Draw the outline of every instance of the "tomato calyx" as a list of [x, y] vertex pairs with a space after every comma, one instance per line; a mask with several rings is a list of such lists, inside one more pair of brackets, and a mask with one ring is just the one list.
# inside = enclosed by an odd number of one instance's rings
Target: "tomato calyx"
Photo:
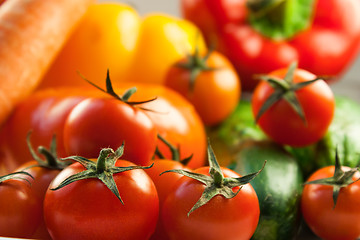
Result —
[[303, 184], [313, 184], [328, 185], [333, 187], [333, 198], [334, 204], [333, 208], [337, 207], [336, 206], [337, 200], [341, 189], [350, 185], [360, 180], [360, 178], [356, 179], [357, 180], [352, 180], [354, 174], [359, 171], [359, 167], [349, 169], [349, 170], [345, 171], [340, 167], [342, 167], [339, 159], [337, 148], [335, 154], [335, 169], [334, 174], [332, 177], [315, 180], [306, 182]]
[[185, 69], [190, 72], [189, 90], [190, 88], [191, 92], [194, 88], [195, 82], [197, 77], [201, 72], [208, 71], [212, 71], [216, 70], [216, 68], [210, 67], [208, 66], [207, 61], [213, 51], [212, 49], [208, 51], [206, 55], [203, 57], [201, 57], [199, 51], [198, 47], [196, 47], [194, 52], [192, 55], [190, 54], [186, 57], [186, 61], [185, 62], [181, 62], [176, 64], [176, 67], [180, 68]]
[[53, 135], [50, 145], [50, 148], [48, 149], [43, 146], [39, 146], [37, 150], [40, 154], [44, 156], [45, 160], [44, 160], [37, 154], [32, 146], [30, 139], [31, 134], [31, 130], [27, 135], [26, 141], [27, 141], [28, 148], [32, 157], [38, 164], [30, 166], [27, 168], [38, 167], [42, 167], [46, 168], [51, 169], [61, 170], [68, 166], [73, 162], [71, 161], [64, 161], [60, 160], [57, 156], [56, 143], [56, 137], [57, 136]]
[[106, 89], [104, 89], [87, 79], [79, 73], [82, 78], [87, 82], [99, 90], [113, 97], [118, 100], [123, 102], [131, 106], [136, 106], [139, 108], [143, 110], [152, 111], [152, 110], [137, 106], [138, 105], [146, 103], [151, 102], [157, 99], [157, 97], [152, 98], [152, 99], [141, 101], [129, 101], [130, 97], [137, 91], [137, 87], [133, 87], [127, 90], [122, 96], [118, 94], [114, 91], [110, 77], [109, 70], [107, 70], [106, 83]]
[[33, 179], [34, 179], [32, 175], [30, 173], [23, 171], [15, 171], [17, 172], [13, 172], [6, 175], [0, 176], [0, 184], [4, 182], [5, 181], [12, 179], [16, 179], [23, 180], [27, 182], [31, 185], [31, 183], [28, 179], [24, 177], [20, 177], [19, 175], [24, 175], [28, 176]]
[[[157, 136], [159, 140], [160, 140], [170, 149], [171, 155], [171, 160], [173, 160], [179, 162], [185, 166], [187, 165], [192, 158], [193, 156], [193, 154], [183, 159], [180, 159], [180, 146], [177, 147], [177, 148], [174, 146], [163, 137], [159, 134]], [[156, 156], [160, 158], [161, 159], [166, 159], [166, 158], [161, 152], [157, 146], [155, 150], [154, 158]]]
[[[161, 175], [168, 172], [174, 172], [189, 177], [198, 181], [202, 183], [206, 186], [200, 198], [190, 210], [187, 214], [188, 216], [194, 211], [200, 207], [204, 205], [217, 195], [221, 195], [227, 199], [230, 199], [236, 196], [240, 191], [244, 185], [248, 183], [256, 177], [263, 169], [265, 167], [266, 161], [264, 163], [263, 167], [259, 171], [240, 177], [236, 178], [230, 177], [224, 177], [219, 164], [213, 151], [209, 143], [208, 148], [209, 170], [209, 174], [210, 176], [179, 169], [175, 169], [164, 171]], [[239, 187], [237, 191], [232, 190], [237, 187]]]
[[253, 28], [266, 37], [276, 40], [283, 40], [290, 39], [299, 32], [309, 27], [311, 23], [314, 10], [314, 0], [247, 0], [246, 4], [249, 11], [249, 22]]
[[80, 172], [75, 174], [68, 177], [55, 188], [50, 189], [56, 191], [76, 181], [87, 179], [96, 178], [102, 181], [115, 195], [120, 201], [124, 206], [124, 203], [120, 196], [117, 186], [113, 177], [114, 174], [137, 169], [146, 169], [150, 168], [154, 165], [152, 164], [149, 166], [137, 166], [137, 165], [125, 167], [118, 167], [114, 165], [123, 154], [124, 150], [124, 143], [115, 151], [110, 148], [103, 148], [100, 152], [99, 156], [96, 162], [80, 156], [71, 156], [62, 159], [67, 160], [73, 160], [80, 163], [86, 170]]
[[297, 68], [297, 62], [291, 63], [285, 76], [283, 79], [274, 76], [266, 75], [260, 75], [259, 78], [264, 81], [268, 82], [275, 91], [269, 96], [261, 107], [259, 111], [256, 116], [255, 121], [258, 122], [261, 117], [269, 108], [282, 99], [289, 103], [291, 107], [297, 114], [301, 118], [305, 125], [307, 124], [306, 118], [302, 107], [295, 93], [296, 91], [309, 85], [313, 83], [318, 80], [323, 79], [318, 77], [312, 80], [296, 83], [293, 82], [295, 71]]

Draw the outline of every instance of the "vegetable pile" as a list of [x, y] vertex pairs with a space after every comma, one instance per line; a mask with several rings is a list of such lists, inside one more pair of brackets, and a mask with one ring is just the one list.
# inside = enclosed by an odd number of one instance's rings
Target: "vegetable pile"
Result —
[[[0, 237], [44, 239], [114, 239], [134, 240], [221, 239], [227, 240], [266, 239], [302, 239], [311, 235], [323, 239], [357, 239], [360, 235], [360, 156], [360, 104], [351, 99], [336, 95], [332, 92], [331, 79], [339, 78], [357, 55], [360, 44], [359, 0], [300, 0], [261, 1], [243, 0], [227, 1], [181, 0], [184, 19], [156, 12], [142, 17], [131, 6], [121, 3], [97, 3], [87, 0], [51, 2], [6, 0], [0, 2], [1, 78], [5, 80], [0, 86], [0, 185]], [[16, 17], [18, 10], [25, 15], [24, 19]], [[55, 15], [51, 9], [62, 9]]]

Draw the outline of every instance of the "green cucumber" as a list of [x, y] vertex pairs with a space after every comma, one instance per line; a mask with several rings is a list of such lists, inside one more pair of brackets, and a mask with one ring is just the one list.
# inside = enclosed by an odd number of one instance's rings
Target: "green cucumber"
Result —
[[302, 190], [303, 178], [301, 170], [295, 158], [287, 152], [280, 146], [272, 142], [266, 141], [260, 142], [249, 142], [243, 145], [235, 155], [233, 161], [230, 166], [235, 171], [242, 175], [259, 170], [266, 159], [266, 165], [262, 172], [250, 183], [257, 193], [260, 205], [260, 217], [258, 227], [252, 239], [262, 239], [273, 240], [290, 239], [295, 238], [298, 231], [301, 217], [300, 213], [299, 204]]

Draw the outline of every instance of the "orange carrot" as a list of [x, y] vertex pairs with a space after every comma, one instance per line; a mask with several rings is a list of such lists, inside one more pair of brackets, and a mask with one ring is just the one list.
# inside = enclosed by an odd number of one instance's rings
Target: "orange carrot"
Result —
[[1, 126], [18, 102], [30, 94], [38, 85], [43, 75], [69, 35], [74, 26], [86, 11], [88, 7], [94, 0], [5, 0], [0, 7], [0, 124]]

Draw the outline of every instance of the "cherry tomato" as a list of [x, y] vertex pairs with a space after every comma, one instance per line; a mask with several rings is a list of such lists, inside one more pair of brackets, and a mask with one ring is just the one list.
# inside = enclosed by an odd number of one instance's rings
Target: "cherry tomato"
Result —
[[85, 90], [81, 88], [58, 88], [38, 91], [22, 101], [15, 109], [10, 117], [7, 121], [1, 134], [3, 139], [4, 147], [8, 152], [7, 153], [14, 163], [9, 170], [12, 170], [32, 158], [26, 142], [26, 137], [30, 130], [32, 130], [32, 143], [35, 149], [39, 146], [47, 146], [50, 142], [54, 133], [57, 138], [57, 152], [58, 156], [63, 157], [67, 156], [63, 142], [63, 131], [65, 120], [72, 109], [76, 105], [87, 96], [92, 96], [99, 93], [91, 90]]
[[[15, 171], [21, 171], [29, 173], [33, 177], [27, 176], [23, 177], [31, 181], [31, 187], [34, 194], [43, 207], [43, 203], [45, 194], [52, 180], [58, 175], [61, 170], [70, 164], [70, 162], [63, 161], [58, 159], [56, 153], [56, 138], [54, 137], [50, 145], [50, 148], [48, 149], [41, 145], [38, 149], [39, 154], [36, 153], [31, 144], [30, 137], [30, 132], [27, 139], [30, 151], [34, 160], [31, 160], [25, 163], [18, 167]], [[42, 208], [40, 208], [40, 213], [41, 219], [39, 225], [32, 238], [45, 240], [46, 239], [51, 239], [44, 222], [43, 213]], [[42, 156], [41, 158], [40, 153]]]
[[[336, 240], [350, 240], [357, 239], [360, 235], [360, 223], [358, 220], [360, 217], [360, 181], [358, 181], [340, 189], [337, 200], [336, 205], [334, 205], [333, 194], [333, 186], [317, 184], [306, 184], [303, 190], [301, 205], [303, 216], [306, 222], [310, 228], [315, 234], [323, 239]], [[315, 172], [309, 177], [308, 182], [320, 179], [329, 178], [334, 175], [335, 167], [333, 166], [329, 166], [320, 169]], [[360, 173], [356, 172], [352, 177], [352, 181], [357, 181], [360, 177]], [[348, 170], [351, 168], [343, 166], [343, 171]]]
[[[243, 185], [242, 189], [235, 197], [228, 199], [220, 195], [216, 195], [208, 202], [194, 211], [190, 215], [186, 215], [189, 211], [199, 199], [205, 188], [204, 184], [196, 180], [183, 176], [176, 184], [167, 197], [162, 207], [162, 213], [161, 217], [165, 228], [171, 240], [189, 239], [196, 240], [207, 239], [209, 240], [222, 239], [232, 240], [249, 239], [255, 231], [258, 221], [260, 212], [258, 199], [256, 193], [250, 184]], [[240, 177], [237, 173], [225, 168], [221, 168], [225, 177]], [[209, 167], [203, 167], [193, 171], [197, 173], [209, 175]], [[233, 191], [237, 191], [239, 187], [235, 187]]]
[[139, 165], [145, 165], [149, 163], [155, 151], [156, 146], [157, 132], [155, 126], [149, 117], [141, 109], [114, 98], [87, 98], [74, 107], [66, 120], [64, 127], [64, 143], [66, 151], [69, 155], [78, 155], [89, 158], [95, 158], [101, 148], [108, 147], [116, 149], [125, 141], [126, 147], [123, 157]]
[[[85, 170], [84, 166], [79, 163], [74, 163], [62, 171], [54, 180], [51, 184], [46, 194], [44, 204], [44, 214], [47, 227], [53, 239], [125, 239], [144, 240], [148, 239], [155, 229], [159, 211], [158, 198], [155, 186], [149, 176], [141, 169], [136, 169], [113, 174], [113, 178], [123, 202], [123, 205], [117, 196], [99, 179], [93, 178], [79, 180], [71, 183], [57, 190], [50, 190], [55, 188], [68, 177], [72, 175], [77, 174]], [[134, 166], [134, 164], [128, 161], [120, 159], [115, 164], [116, 167], [125, 167]]]
[[107, 3], [102, 2], [91, 5], [86, 13], [67, 41], [42, 81], [40, 88], [66, 86], [89, 86], [78, 76], [77, 71], [92, 81], [99, 84], [103, 82], [105, 69], [110, 69], [114, 79], [122, 79], [128, 70], [130, 64], [134, 57], [141, 21], [140, 17], [136, 11], [131, 7], [125, 4], [117, 2]]
[[[41, 206], [40, 202], [32, 190], [30, 183], [20, 179], [9, 179], [2, 182], [0, 177], [0, 236], [6, 237], [25, 238], [30, 238], [37, 228], [40, 222]], [[20, 178], [20, 173], [16, 175]]]
[[206, 56], [202, 57], [197, 53], [176, 63], [171, 67], [167, 73], [165, 80], [165, 85], [173, 89], [189, 100], [194, 105], [196, 110], [199, 114], [205, 125], [211, 126], [218, 124], [226, 118], [229, 114], [233, 112], [239, 100], [241, 91], [240, 86], [240, 81], [235, 70], [229, 60], [222, 54], [215, 51], [207, 54]]
[[[150, 177], [153, 181], [156, 187], [158, 194], [159, 199], [160, 213], [161, 211], [161, 207], [166, 198], [168, 193], [170, 193], [175, 184], [175, 183], [183, 176], [177, 173], [172, 173], [166, 174], [159, 176], [165, 171], [175, 169], [188, 169], [184, 165], [177, 161], [172, 160], [168, 159], [159, 159], [154, 161], [154, 166], [150, 168], [145, 170]], [[164, 229], [163, 224], [160, 218], [159, 218], [155, 232], [150, 239], [155, 240], [159, 239], [164, 240], [169, 239]]]
[[[180, 151], [180, 159], [183, 159], [193, 154], [193, 156], [187, 166], [190, 168], [197, 168], [202, 166], [205, 164], [206, 156], [206, 134], [204, 124], [192, 104], [179, 94], [171, 89], [161, 85], [147, 84], [142, 84], [138, 83], [134, 84], [128, 83], [124, 83], [122, 86], [126, 88], [129, 86], [136, 86], [138, 90], [131, 98], [135, 101], [140, 101], [146, 99], [151, 99], [156, 97], [156, 100], [140, 105], [143, 107], [150, 110], [145, 112], [156, 126], [158, 133], [174, 146], [179, 147]], [[171, 153], [167, 146], [162, 142], [157, 139], [157, 146], [166, 158], [171, 159]]]
[[[326, 132], [333, 118], [335, 107], [335, 103], [334, 96], [329, 86], [322, 80], [318, 80], [306, 86], [292, 92], [294, 96], [291, 101], [296, 98], [300, 106], [303, 111], [304, 119], [302, 119], [299, 113], [295, 111], [289, 102], [283, 97], [279, 99], [264, 112], [259, 119], [258, 116], [261, 109], [270, 96], [275, 92], [273, 86], [266, 81], [260, 82], [255, 89], [252, 99], [252, 107], [253, 115], [258, 119], [257, 122], [261, 129], [271, 138], [278, 143], [299, 147], [309, 145], [316, 142], [322, 138]], [[316, 79], [315, 75], [303, 69], [295, 69], [292, 76], [293, 84], [303, 83]], [[267, 77], [272, 78], [277, 78], [281, 83], [291, 68], [287, 69], [280, 69], [270, 73]], [[286, 94], [291, 93], [287, 89]]]

